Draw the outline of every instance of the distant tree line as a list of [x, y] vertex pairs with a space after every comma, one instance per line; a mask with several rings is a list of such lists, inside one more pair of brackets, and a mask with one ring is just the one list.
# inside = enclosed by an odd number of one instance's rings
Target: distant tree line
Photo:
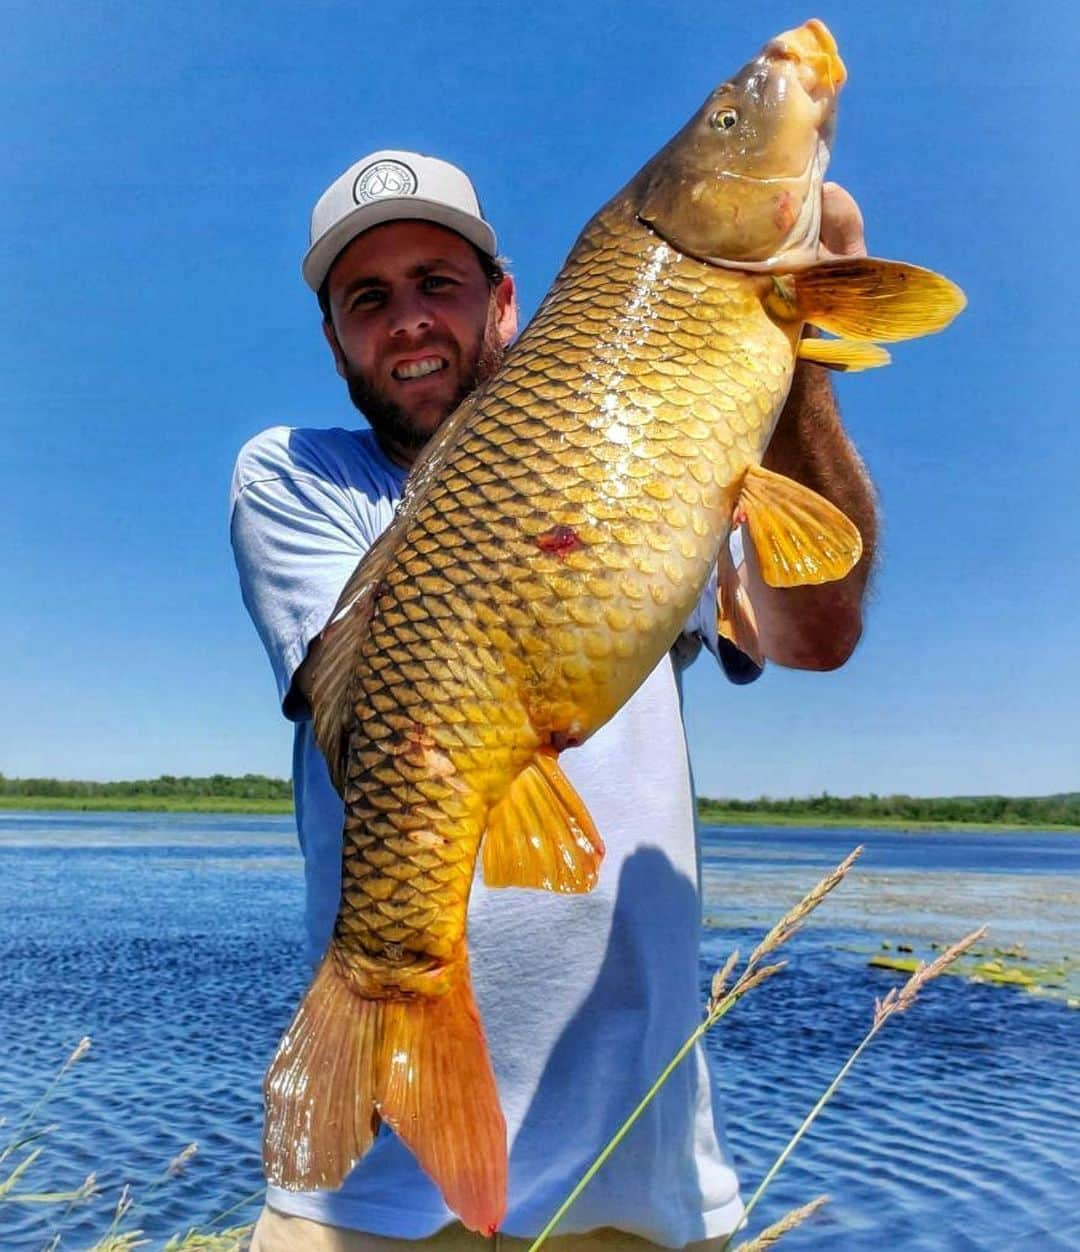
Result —
[[1014, 797], [997, 795], [944, 797], [914, 797], [905, 795], [837, 797], [825, 792], [817, 796], [787, 799], [760, 798], [751, 800], [701, 798], [698, 805], [704, 814], [717, 809], [729, 813], [769, 813], [778, 815], [864, 818], [879, 818], [917, 822], [944, 821], [1041, 825], [1046, 824], [1080, 825], [1080, 792], [1037, 797]]
[[[880, 818], [897, 821], [995, 823], [1018, 825], [1080, 825], [1080, 792], [1034, 797], [987, 796], [915, 797], [904, 795], [838, 797], [825, 792], [813, 797], [782, 799], [763, 797], [751, 800], [699, 798], [699, 809], [706, 818], [711, 812], [773, 814], [780, 816], [864, 819]], [[292, 801], [291, 781], [248, 773], [240, 777], [217, 774], [207, 777], [162, 775], [156, 779], [104, 782], [34, 778], [7, 778], [0, 773], [0, 796], [135, 799], [152, 797], [164, 800], [226, 799], [236, 801]]]
[[239, 800], [292, 800], [292, 788], [290, 781], [254, 774], [237, 777], [220, 774], [204, 777], [162, 775], [157, 779], [107, 782], [64, 780], [45, 778], [7, 778], [0, 774], [0, 795], [70, 798], [101, 797], [124, 798], [150, 797], [169, 798], [229, 798]]

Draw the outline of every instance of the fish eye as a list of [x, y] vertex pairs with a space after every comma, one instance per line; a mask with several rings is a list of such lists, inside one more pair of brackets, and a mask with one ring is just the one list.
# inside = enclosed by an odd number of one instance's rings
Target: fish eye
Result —
[[735, 109], [729, 108], [722, 108], [713, 112], [708, 119], [710, 127], [716, 130], [725, 130], [729, 129], [735, 125], [738, 119], [738, 115]]

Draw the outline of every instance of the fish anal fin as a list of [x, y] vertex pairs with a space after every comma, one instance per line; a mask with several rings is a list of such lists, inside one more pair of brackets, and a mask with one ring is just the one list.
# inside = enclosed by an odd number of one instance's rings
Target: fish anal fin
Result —
[[582, 800], [561, 770], [554, 751], [542, 748], [516, 777], [507, 792], [490, 813], [482, 849], [484, 880], [491, 887], [517, 886], [539, 888], [562, 893], [585, 893], [595, 886], [604, 850], [603, 843]]
[[718, 560], [717, 595], [717, 633], [730, 642], [760, 667], [764, 664], [764, 655], [760, 644], [756, 619], [751, 602], [741, 582], [729, 549], [725, 543]]
[[331, 947], [271, 1062], [264, 1087], [266, 1110], [263, 1150], [265, 1172], [271, 1184], [290, 1189], [336, 1189], [370, 1146], [380, 1120], [386, 1121], [412, 1152], [465, 1225], [486, 1235], [495, 1231], [505, 1212], [507, 1184], [506, 1129], [483, 1033], [464, 961], [453, 973], [447, 994], [365, 999], [353, 986]]
[[854, 567], [862, 553], [862, 541], [857, 527], [840, 509], [811, 489], [793, 480], [759, 466], [752, 466], [745, 472], [736, 509], [745, 518], [764, 582], [773, 587], [791, 587], [824, 583], [842, 578]]
[[855, 372], [887, 365], [891, 362], [890, 354], [876, 343], [840, 338], [834, 339], [802, 338], [796, 352], [798, 358], [840, 371]]
[[444, 996], [384, 1002], [382, 1053], [387, 1066], [386, 1080], [377, 1102], [378, 1112], [415, 1156], [465, 1226], [488, 1237], [495, 1232], [505, 1215], [508, 1173], [506, 1128], [483, 1032], [465, 963]]
[[966, 305], [966, 298], [958, 286], [934, 271], [900, 262], [870, 258], [847, 258], [820, 263], [776, 278], [770, 307], [782, 317], [801, 320], [848, 339], [890, 342], [927, 335], [944, 329]]

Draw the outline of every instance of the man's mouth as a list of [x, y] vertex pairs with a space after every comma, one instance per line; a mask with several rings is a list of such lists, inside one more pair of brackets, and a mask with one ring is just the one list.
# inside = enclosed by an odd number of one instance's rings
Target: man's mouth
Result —
[[429, 356], [422, 358], [401, 363], [392, 368], [391, 374], [395, 379], [401, 381], [420, 378], [448, 368], [448, 363], [445, 359], [438, 356]]

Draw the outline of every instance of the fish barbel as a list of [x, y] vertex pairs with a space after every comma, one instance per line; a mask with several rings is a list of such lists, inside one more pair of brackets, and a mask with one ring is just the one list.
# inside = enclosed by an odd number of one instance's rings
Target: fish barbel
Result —
[[[917, 267], [866, 259], [817, 263], [821, 186], [844, 67], [825, 25], [812, 21], [771, 41], [739, 74], [716, 89], [682, 131], [585, 227], [543, 304], [494, 377], [447, 420], [410, 475], [398, 514], [346, 586], [313, 663], [312, 696], [316, 733], [345, 806], [341, 903], [330, 947], [267, 1072], [264, 1162], [270, 1181], [289, 1188], [338, 1187], [385, 1120], [412, 1151], [466, 1226], [490, 1234], [506, 1211], [506, 1129], [469, 980], [465, 915], [477, 855], [488, 884], [586, 892], [595, 882], [604, 848], [589, 815], [559, 766], [558, 753], [585, 740], [623, 705], [675, 641], [719, 561], [721, 588], [734, 595], [726, 542], [734, 519], [744, 522], [767, 582], [780, 587], [841, 578], [860, 557], [859, 531], [839, 510], [809, 489], [760, 467], [799, 356], [841, 368], [864, 368], [889, 359], [876, 343], [940, 330], [964, 304], [952, 283]], [[728, 611], [719, 625], [738, 638], [738, 614]], [[839, 337], [802, 338], [806, 322]]]

